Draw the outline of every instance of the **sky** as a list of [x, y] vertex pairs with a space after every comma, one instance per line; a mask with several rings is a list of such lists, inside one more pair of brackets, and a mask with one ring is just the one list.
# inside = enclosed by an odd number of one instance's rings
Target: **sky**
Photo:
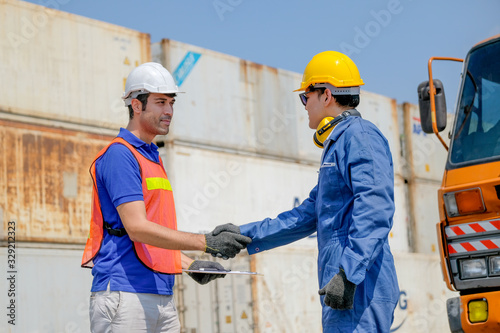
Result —
[[[129, 0], [29, 0], [33, 3], [122, 26], [150, 34], [152, 42], [158, 42], [164, 38], [171, 39], [231, 55], [257, 63], [301, 73], [312, 57], [321, 51], [332, 50], [347, 54], [357, 65], [365, 85], [362, 89], [396, 99], [398, 103], [408, 102], [418, 104], [417, 86], [428, 79], [427, 62], [431, 56], [442, 56], [464, 58], [471, 47], [480, 41], [500, 33], [500, 0], [494, 0], [365, 0], [320, 0], [316, 1], [282, 0], [186, 0], [182, 1], [156, 0], [133, 1]], [[449, 112], [453, 109], [460, 80], [461, 64], [452, 62], [437, 62], [433, 67], [434, 77], [443, 81]]]

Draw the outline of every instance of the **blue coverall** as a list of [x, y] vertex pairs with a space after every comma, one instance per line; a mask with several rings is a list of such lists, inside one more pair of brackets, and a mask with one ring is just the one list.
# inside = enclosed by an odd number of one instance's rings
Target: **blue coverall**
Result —
[[240, 226], [241, 233], [252, 238], [252, 242], [247, 248], [250, 255], [287, 244], [305, 237], [317, 231], [317, 237], [319, 253], [318, 260], [318, 271], [319, 287], [323, 288], [342, 267], [348, 280], [357, 285], [353, 310], [334, 310], [325, 304], [321, 295], [323, 332], [389, 332], [399, 295], [399, 290], [393, 257], [390, 251], [388, 236], [393, 223], [394, 205], [394, 181], [392, 159], [388, 143], [382, 133], [370, 122], [359, 117], [351, 116], [336, 126], [324, 144], [324, 151], [319, 172], [318, 184], [314, 187], [309, 196], [301, 205], [274, 218], [270, 218]]

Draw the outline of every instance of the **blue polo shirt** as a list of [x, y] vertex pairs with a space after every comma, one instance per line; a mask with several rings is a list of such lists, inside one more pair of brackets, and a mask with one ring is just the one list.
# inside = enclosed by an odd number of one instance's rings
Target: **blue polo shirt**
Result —
[[[175, 275], [156, 273], [145, 266], [138, 260], [134, 250], [133, 244], [128, 235], [121, 237], [110, 235], [105, 231], [101, 248], [94, 261], [92, 272], [94, 277], [91, 292], [106, 290], [109, 282], [111, 291], [119, 291], [168, 295], [173, 294], [173, 288], [175, 280]], [[121, 204], [134, 201], [143, 200], [142, 181], [138, 162], [128, 148], [121, 144], [114, 143], [96, 162], [96, 180], [104, 221], [108, 222], [114, 228], [124, 228], [116, 208]], [[125, 128], [121, 128], [118, 136], [124, 139], [134, 147], [145, 157], [158, 163], [159, 159], [158, 147], [154, 143], [148, 144], [141, 140]]]

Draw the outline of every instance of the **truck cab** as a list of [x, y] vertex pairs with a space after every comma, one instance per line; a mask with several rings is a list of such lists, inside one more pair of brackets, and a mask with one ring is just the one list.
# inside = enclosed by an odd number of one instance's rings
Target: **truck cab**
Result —
[[418, 86], [420, 114], [423, 130], [428, 133], [435, 133], [449, 152], [443, 176], [442, 185], [438, 192], [438, 204], [440, 220], [437, 226], [437, 232], [443, 275], [449, 289], [458, 292], [460, 296], [447, 301], [448, 320], [452, 332], [500, 332], [500, 255], [500, 34], [475, 45], [470, 49], [464, 61], [453, 126], [449, 134], [450, 141], [449, 149], [438, 133], [446, 127], [446, 103], [444, 89], [440, 81], [432, 78], [432, 60], [462, 60], [453, 58], [430, 58], [429, 63], [429, 80]]

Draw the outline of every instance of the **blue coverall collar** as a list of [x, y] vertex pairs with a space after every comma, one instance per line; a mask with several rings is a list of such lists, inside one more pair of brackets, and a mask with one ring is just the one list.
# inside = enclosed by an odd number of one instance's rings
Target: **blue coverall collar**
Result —
[[335, 127], [327, 138], [324, 143], [324, 151], [328, 150], [329, 145], [333, 142], [337, 141], [338, 139], [350, 125], [354, 118], [354, 116], [349, 116], [348, 118], [341, 122], [337, 125]]

